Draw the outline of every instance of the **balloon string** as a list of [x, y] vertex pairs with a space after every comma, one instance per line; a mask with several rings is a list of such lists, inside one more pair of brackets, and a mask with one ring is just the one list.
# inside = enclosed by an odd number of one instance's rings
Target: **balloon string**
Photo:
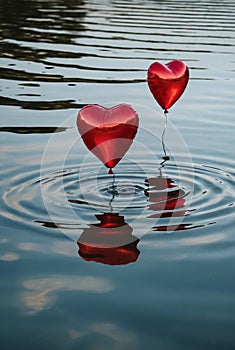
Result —
[[115, 198], [116, 193], [115, 178], [115, 174], [116, 173], [112, 172], [112, 176], [113, 176], [111, 188], [112, 197], [109, 202], [109, 204], [111, 212], [112, 214], [113, 210], [112, 203]]
[[164, 166], [165, 162], [169, 160], [170, 158], [171, 157], [167, 156], [165, 143], [165, 137], [166, 129], [168, 121], [167, 115], [168, 111], [166, 109], [164, 112], [165, 119], [165, 123], [161, 138], [162, 147], [164, 155], [162, 158], [163, 160], [160, 164], [159, 172], [161, 173], [161, 170]]
[[165, 123], [164, 128], [163, 130], [161, 139], [163, 151], [164, 152], [164, 156], [163, 159], [168, 156], [166, 154], [165, 141], [165, 135], [168, 118], [167, 120], [167, 114], [168, 113], [164, 112], [165, 119]]

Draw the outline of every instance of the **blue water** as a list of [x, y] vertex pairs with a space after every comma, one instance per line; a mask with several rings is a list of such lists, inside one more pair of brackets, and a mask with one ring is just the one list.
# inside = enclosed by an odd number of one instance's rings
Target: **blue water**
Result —
[[[141, 349], [154, 350], [235, 349], [235, 285], [234, 281], [235, 247], [234, 225], [235, 221], [234, 97], [235, 83], [235, 3], [231, 1], [115, 1], [71, 1], [13, 0], [0, 2], [1, 55], [0, 59], [1, 93], [0, 119], [1, 147], [0, 191], [2, 200], [0, 214], [1, 321], [0, 340], [2, 349], [47, 349], [122, 350]], [[83, 106], [95, 103], [108, 107], [127, 102], [137, 111], [140, 121], [138, 133], [130, 149], [114, 170], [115, 176], [109, 175], [104, 165], [85, 148], [76, 127], [77, 114]], [[164, 64], [177, 58], [188, 65], [190, 73], [189, 83], [183, 95], [170, 110], [166, 125], [164, 114], [150, 93], [146, 81], [148, 67], [156, 60]], [[114, 250], [82, 253], [81, 243], [93, 242], [94, 246], [107, 244], [107, 240]], [[120, 224], [108, 231], [101, 224], [108, 217]], [[170, 159], [161, 165], [164, 154], [162, 134], [165, 127], [164, 146]]]

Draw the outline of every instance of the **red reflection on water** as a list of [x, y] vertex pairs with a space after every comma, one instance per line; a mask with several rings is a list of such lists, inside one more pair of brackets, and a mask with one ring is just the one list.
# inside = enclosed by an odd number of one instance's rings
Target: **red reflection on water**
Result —
[[[187, 212], [184, 208], [185, 204], [185, 191], [177, 186], [172, 179], [162, 176], [154, 178], [150, 178], [145, 181], [148, 187], [145, 191], [145, 195], [149, 198], [149, 210], [156, 212], [148, 216], [150, 218], [159, 218], [178, 217], [185, 216]], [[154, 231], [168, 231], [183, 230], [187, 228], [188, 224], [182, 224], [178, 225], [168, 225], [152, 227]]]
[[183, 209], [185, 204], [185, 198], [184, 198], [186, 194], [184, 190], [179, 188], [170, 178], [161, 176], [154, 178], [150, 178], [145, 181], [149, 188], [145, 190], [145, 194], [149, 199], [150, 204], [148, 208], [153, 211], [157, 211], [158, 212], [153, 214], [148, 217], [154, 218], [163, 217], [180, 216], [184, 216], [186, 214], [186, 210], [177, 210], [179, 209]]
[[159, 226], [153, 227], [153, 231], [173, 231], [184, 230], [189, 228], [189, 224], [181, 224], [179, 225], [171, 225]]
[[153, 227], [153, 231], [171, 231], [186, 230], [198, 228], [205, 226], [203, 225], [194, 225], [191, 223], [187, 223], [189, 224], [170, 225], [160, 226]]
[[105, 213], [100, 215], [96, 215], [96, 217], [100, 222], [96, 224], [91, 224], [89, 228], [84, 229], [83, 232], [77, 242], [79, 249], [78, 253], [85, 261], [93, 261], [111, 265], [119, 265], [131, 263], [136, 261], [140, 253], [137, 247], [139, 240], [138, 238], [132, 235], [133, 228], [125, 222], [124, 217], [114, 213]]

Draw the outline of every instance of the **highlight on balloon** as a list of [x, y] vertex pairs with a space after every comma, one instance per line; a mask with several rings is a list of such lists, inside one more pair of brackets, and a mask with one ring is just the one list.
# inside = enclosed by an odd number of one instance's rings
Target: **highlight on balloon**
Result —
[[131, 106], [126, 104], [121, 104], [110, 108], [106, 108], [97, 104], [92, 104], [84, 107], [79, 111], [77, 119], [77, 128], [87, 148], [109, 169], [109, 174], [113, 173], [113, 169], [126, 153], [130, 147], [137, 132], [139, 124], [139, 119], [137, 114]]
[[147, 78], [148, 85], [151, 92], [154, 98], [160, 106], [164, 111], [166, 113], [168, 113], [168, 109], [179, 99], [185, 90], [188, 83], [189, 77], [189, 70], [185, 63], [179, 60], [174, 60], [164, 65], [158, 62], [152, 63], [148, 69]]

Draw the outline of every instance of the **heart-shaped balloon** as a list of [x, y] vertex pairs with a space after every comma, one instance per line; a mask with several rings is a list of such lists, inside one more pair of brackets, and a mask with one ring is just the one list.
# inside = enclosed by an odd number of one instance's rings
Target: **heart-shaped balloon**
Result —
[[149, 88], [153, 96], [158, 103], [164, 110], [167, 114], [169, 108], [178, 100], [184, 91], [187, 85], [189, 78], [189, 71], [187, 66], [181, 61], [177, 60], [174, 60], [164, 65], [158, 62], [151, 64], [148, 70], [148, 74], [147, 79]]
[[139, 119], [137, 114], [132, 107], [126, 104], [122, 104], [109, 108], [104, 107], [96, 104], [88, 105], [82, 108], [78, 114], [77, 121], [77, 126], [78, 130], [81, 135], [84, 142], [87, 147], [106, 167], [110, 169], [110, 173], [112, 173], [112, 169], [122, 158], [130, 147], [137, 132], [139, 123]]

